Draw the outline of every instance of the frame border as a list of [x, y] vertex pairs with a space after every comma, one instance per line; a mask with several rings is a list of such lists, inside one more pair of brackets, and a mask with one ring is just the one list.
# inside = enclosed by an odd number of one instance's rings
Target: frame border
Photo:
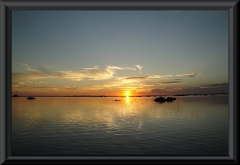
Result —
[[[234, 164], [238, 164], [238, 143], [237, 120], [238, 108], [237, 101], [238, 95], [237, 91], [238, 87], [237, 61], [238, 49], [237, 44], [239, 39], [238, 34], [238, 28], [239, 0], [177, 0], [163, 0], [149, 0], [130, 1], [124, 0], [120, 1], [100, 0], [102, 1], [88, 0], [17, 0], [0, 0], [0, 147], [0, 164], [23, 164], [45, 163], [54, 164], [58, 164], [95, 163], [112, 163], [116, 162], [127, 163], [162, 163], [195, 164], [193, 163], [223, 164], [227, 163]], [[219, 157], [217, 156], [213, 157], [193, 156], [195, 157], [181, 156], [170, 156], [166, 157], [144, 156], [143, 157], [131, 156], [126, 157], [122, 156], [116, 157], [95, 157], [91, 156], [77, 157], [69, 156], [71, 157], [23, 157], [11, 156], [11, 149], [10, 151], [11, 142], [11, 63], [11, 16], [12, 10], [171, 10], [228, 10], [229, 18], [229, 49], [229, 72], [228, 70], [229, 76], [229, 156]]]

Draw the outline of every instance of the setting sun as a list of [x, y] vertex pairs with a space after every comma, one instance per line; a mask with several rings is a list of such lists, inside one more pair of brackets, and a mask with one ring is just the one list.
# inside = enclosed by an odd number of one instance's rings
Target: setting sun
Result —
[[131, 94], [131, 92], [129, 91], [125, 91], [124, 94], [126, 97], [130, 96]]

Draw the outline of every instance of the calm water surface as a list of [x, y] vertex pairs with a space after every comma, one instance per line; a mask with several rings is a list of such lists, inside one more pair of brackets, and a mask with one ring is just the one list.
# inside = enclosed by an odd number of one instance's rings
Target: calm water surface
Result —
[[[103, 98], [83, 97], [38, 97], [34, 100], [28, 100], [22, 97], [12, 98], [12, 155], [17, 156], [53, 156], [68, 155], [85, 156], [89, 155], [100, 156], [104, 155], [139, 156], [147, 155], [152, 156], [181, 156], [185, 155], [200, 156], [228, 155], [228, 95], [217, 96], [192, 96], [178, 97], [174, 102], [161, 104], [153, 101], [155, 97], [131, 97], [127, 98], [101, 97]], [[122, 101], [113, 101], [118, 98]]]

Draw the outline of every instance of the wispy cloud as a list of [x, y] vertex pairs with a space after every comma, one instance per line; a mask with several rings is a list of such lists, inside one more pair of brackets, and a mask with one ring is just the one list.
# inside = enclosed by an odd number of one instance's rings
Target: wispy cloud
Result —
[[[119, 89], [129, 88], [134, 89], [143, 89], [143, 88], [151, 90], [151, 88], [163, 87], [163, 86], [176, 84], [185, 83], [185, 82], [180, 79], [175, 79], [167, 81], [162, 81], [152, 82], [152, 79], [148, 79], [150, 78], [147, 76], [143, 77], [116, 77], [114, 80], [100, 84], [95, 85], [88, 89], [94, 90], [104, 89], [108, 88], [109, 89], [115, 88], [114, 89], [118, 88]], [[148, 82], [149, 81], [151, 82]]]
[[171, 75], [150, 75], [149, 78], [152, 79], [156, 79], [163, 78], [174, 77]]
[[82, 88], [75, 86], [74, 86], [63, 86], [64, 89], [71, 90], [78, 90]]
[[114, 74], [114, 71], [106, 69], [93, 68], [91, 69], [87, 68], [89, 69], [85, 69], [78, 71], [59, 71], [60, 74], [56, 75], [56, 78], [65, 79], [69, 79], [75, 81], [80, 81], [84, 79], [99, 80], [103, 80], [112, 78]]
[[116, 70], [129, 70], [134, 71], [137, 69], [133, 67], [128, 67], [110, 66], [106, 66], [106, 68], [102, 69], [97, 66], [96, 66], [92, 68], [83, 68], [82, 70], [76, 71], [60, 71], [54, 72], [50, 71], [48, 67], [44, 65], [40, 65], [38, 66], [38, 70], [34, 69], [32, 69], [29, 65], [22, 63], [16, 62], [26, 67], [26, 69], [31, 72], [29, 73], [14, 73], [12, 74], [13, 80], [34, 80], [39, 79], [50, 78], [69, 79], [75, 81], [80, 81], [84, 79], [97, 80], [104, 80], [112, 78], [116, 75]]
[[28, 81], [21, 81], [19, 82], [14, 82], [12, 83], [12, 87], [14, 88], [27, 89], [25, 88], [29, 89], [44, 88], [56, 88], [56, 87], [48, 85], [44, 82], [40, 82]]
[[137, 68], [129, 67], [125, 67], [113, 66], [109, 65], [111, 66], [107, 66], [107, 69], [110, 70], [130, 70], [135, 71], [136, 69]]
[[180, 77], [184, 77], [182, 76], [189, 77], [195, 77], [201, 75], [201, 73], [192, 73], [188, 74], [180, 74], [175, 76]]
[[156, 83], [159, 84], [166, 84], [164, 85], [169, 84], [177, 84], [185, 82], [181, 80], [172, 80], [170, 81], [165, 81]]
[[116, 70], [130, 70], [135, 71], [136, 69], [132, 67], [128, 67], [110, 66], [106, 66], [106, 68], [105, 69], [101, 69], [97, 67], [99, 66], [96, 66], [92, 68], [83, 68], [82, 70], [78, 71], [60, 71], [61, 75], [62, 73], [61, 78], [63, 78], [70, 79], [75, 81], [79, 81], [83, 79], [100, 80], [104, 80], [108, 79], [113, 78], [116, 73], [115, 69]]
[[143, 66], [137, 65], [135, 65], [139, 71], [140, 75], [142, 72], [142, 70]]
[[25, 66], [28, 71], [34, 72], [38, 72], [38, 71], [33, 69], [28, 65], [24, 63], [16, 62], [16, 61], [14, 62], [22, 65]]
[[37, 66], [39, 72], [47, 74], [51, 74], [51, 72], [48, 66], [47, 66], [43, 64]]
[[149, 76], [134, 77], [125, 77], [125, 79], [133, 79], [142, 80], [157, 79], [165, 78], [170, 77], [174, 77], [171, 75], [151, 75]]
[[[106, 65], [103, 69], [97, 66], [82, 68], [78, 70], [70, 70], [52, 71], [49, 66], [43, 65], [37, 65], [33, 68], [27, 64], [18, 62], [15, 62], [25, 67], [28, 72], [18, 73], [16, 72], [12, 73], [12, 84], [14, 89], [30, 89], [39, 88], [39, 90], [42, 88], [47, 88], [53, 90], [73, 90], [80, 91], [100, 90], [123, 89], [127, 88], [131, 89], [146, 90], [154, 92], [158, 91], [158, 89], [170, 91], [176, 90], [181, 88], [176, 88], [176, 84], [187, 83], [181, 79], [174, 79], [175, 76], [182, 77], [180, 76], [195, 77], [201, 74], [196, 73], [173, 75], [158, 75], [156, 74], [152, 75], [140, 76], [118, 77], [117, 73], [120, 71], [127, 70], [133, 72], [133, 73], [137, 71], [141, 72], [143, 66], [137, 65], [124, 67], [120, 66]], [[43, 81], [40, 79], [63, 79], [75, 81], [90, 80], [106, 80], [100, 82], [100, 81], [96, 84], [92, 83], [86, 84], [86, 82], [81, 83], [81, 88], [78, 86], [70, 86], [66, 84], [61, 87], [62, 88], [58, 87], [36, 82], [37, 81]], [[216, 87], [220, 84], [204, 84], [199, 88], [211, 88]], [[174, 84], [175, 88], [170, 88]], [[169, 88], [165, 88], [168, 86]]]
[[167, 85], [173, 85], [174, 83], [174, 85], [182, 83], [186, 83], [186, 82], [180, 79], [172, 79], [174, 80], [164, 81], [150, 82], [145, 82], [144, 85], [147, 86], [155, 88], [159, 87], [163, 87], [164, 86], [165, 87]]
[[141, 77], [125, 77], [125, 79], [127, 79], [131, 80], [129, 79], [134, 80], [134, 79], [137, 80], [141, 80], [148, 79], [150, 77], [148, 76], [143, 76]]

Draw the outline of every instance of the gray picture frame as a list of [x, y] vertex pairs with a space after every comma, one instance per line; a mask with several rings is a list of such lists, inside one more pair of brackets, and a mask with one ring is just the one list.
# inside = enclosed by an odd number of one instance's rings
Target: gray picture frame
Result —
[[[120, 1], [99, 0], [101, 1], [87, 0], [8, 0], [0, 0], [0, 164], [28, 164], [40, 163], [53, 164], [51, 163], [60, 164], [65, 163], [69, 164], [84, 163], [112, 163], [116, 162], [129, 163], [143, 163], [147, 161], [148, 164], [153, 163], [157, 163], [196, 164], [194, 163], [221, 164], [229, 163], [238, 164], [237, 150], [238, 151], [237, 145], [238, 141], [237, 124], [238, 118], [237, 114], [238, 106], [237, 101], [238, 95], [237, 91], [238, 85], [237, 73], [238, 37], [238, 28], [239, 0], [167, 0], [163, 1], [159, 0], [150, 0], [128, 1], [124, 0]], [[176, 156], [164, 157], [160, 156], [122, 157], [111, 156], [97, 157], [88, 156], [80, 157], [73, 156], [49, 157], [35, 157], [25, 156], [23, 157], [11, 156], [11, 62], [11, 12], [14, 10], [228, 10], [229, 16], [229, 88], [229, 156], [223, 156], [206, 157], [200, 156], [195, 157], [181, 156]]]

